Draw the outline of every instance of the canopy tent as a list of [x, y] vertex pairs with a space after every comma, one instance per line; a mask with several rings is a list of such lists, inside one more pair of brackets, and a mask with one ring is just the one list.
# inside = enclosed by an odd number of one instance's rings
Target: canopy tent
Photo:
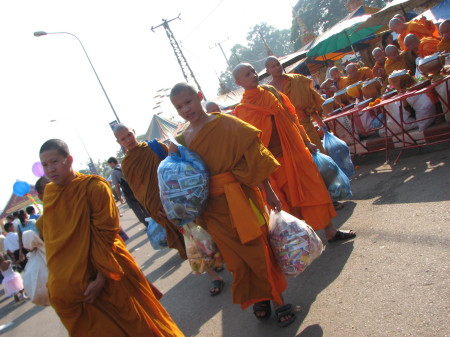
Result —
[[381, 28], [381, 25], [368, 27], [360, 30], [356, 32], [356, 29], [364, 22], [369, 19], [370, 15], [364, 15], [345, 20], [338, 23], [318, 38], [307, 54], [308, 57], [316, 57], [325, 55], [336, 52], [350, 46], [351, 47], [356, 43], [360, 41], [372, 37], [375, 32]]
[[217, 97], [211, 100], [212, 101], [219, 105], [220, 108], [224, 110], [228, 110], [233, 108], [238, 104], [240, 103], [244, 90], [245, 89], [240, 88], [238, 89], [230, 92]]
[[[285, 68], [290, 67], [306, 57], [307, 51], [302, 48], [298, 51], [284, 56], [278, 57], [279, 62], [280, 62], [284, 69]], [[261, 81], [270, 76], [269, 75], [266, 71], [265, 68], [258, 73], [259, 79]]]
[[432, 8], [422, 13], [421, 15], [434, 22], [439, 22], [450, 19], [450, 0], [444, 0]]
[[412, 18], [407, 16], [408, 12], [414, 11], [417, 8], [424, 10], [431, 8], [440, 3], [443, 0], [394, 0], [379, 11], [373, 15], [358, 27], [355, 31], [356, 34], [361, 30], [372, 27], [381, 25], [388, 29], [388, 24], [394, 15], [400, 14], [410, 19]]
[[149, 127], [145, 135], [145, 140], [159, 139], [160, 141], [164, 141], [168, 139], [179, 129], [180, 123], [173, 121], [165, 119], [155, 114], [152, 119]]
[[[19, 197], [13, 193], [12, 194], [10, 198], [4, 208], [4, 209], [0, 215], [0, 219], [3, 219], [10, 214], [21, 209], [23, 209], [33, 204], [29, 197], [25, 195], [26, 196]], [[35, 190], [34, 185], [30, 185], [30, 191], [29, 193], [33, 199], [37, 202], [39, 201], [37, 194]]]

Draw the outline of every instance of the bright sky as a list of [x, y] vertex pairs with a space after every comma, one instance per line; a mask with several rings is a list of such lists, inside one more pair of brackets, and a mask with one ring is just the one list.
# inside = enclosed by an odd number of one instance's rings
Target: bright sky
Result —
[[61, 138], [67, 142], [74, 158], [74, 169], [85, 168], [88, 157], [82, 142], [95, 162], [115, 155], [118, 148], [108, 123], [116, 119], [79, 43], [74, 37], [64, 34], [33, 37], [34, 31], [59, 32], [71, 32], [81, 40], [121, 121], [136, 129], [137, 134], [146, 133], [157, 101], [153, 99], [158, 89], [170, 87], [184, 79], [163, 27], [153, 32], [149, 29], [161, 23], [163, 18], [170, 19], [181, 13], [181, 19], [169, 24], [182, 49], [207, 98], [215, 98], [218, 86], [217, 76], [227, 65], [219, 48], [208, 48], [229, 38], [223, 45], [226, 54], [235, 43], [246, 43], [245, 38], [251, 27], [263, 21], [280, 29], [289, 29], [291, 25], [291, 6], [297, 1], [283, 0], [275, 2], [250, 0], [179, 0], [161, 1], [127, 0], [80, 0], [76, 1], [58, 0], [0, 1], [0, 42], [2, 49], [0, 56], [0, 106], [2, 125], [0, 136], [3, 162], [0, 168], [0, 210], [4, 207], [12, 192], [12, 186], [17, 179], [34, 184], [37, 178], [31, 172], [32, 164], [39, 160], [38, 151], [44, 141], [51, 138]]

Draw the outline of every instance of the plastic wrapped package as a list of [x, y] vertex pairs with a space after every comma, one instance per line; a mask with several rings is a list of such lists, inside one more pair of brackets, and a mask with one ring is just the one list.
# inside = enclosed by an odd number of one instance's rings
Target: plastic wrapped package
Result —
[[[392, 133], [396, 134], [400, 134], [402, 132], [400, 118], [400, 109], [401, 101], [396, 101], [385, 105], [384, 108], [388, 113], [386, 116], [386, 124], [390, 131], [388, 131], [388, 136], [392, 136]], [[403, 127], [406, 130], [411, 130], [417, 128], [417, 124], [413, 123], [415, 120], [406, 109], [402, 108], [402, 113], [404, 122], [413, 124], [404, 124]], [[385, 130], [384, 128], [379, 131], [380, 136], [385, 137]]]
[[[448, 103], [447, 87], [445, 82], [444, 82], [435, 87], [435, 89], [438, 93], [441, 104], [443, 111], [445, 114], [445, 118], [448, 123], [450, 123], [450, 110], [447, 106]], [[450, 79], [447, 79], [446, 82], [450, 82]], [[450, 86], [450, 83], [447, 84]]]
[[181, 226], [187, 223], [194, 221], [203, 211], [206, 207], [209, 189], [209, 173], [207, 167], [199, 156], [185, 147], [180, 145], [178, 147], [179, 153], [172, 153], [159, 164], [158, 171], [158, 180], [161, 200], [168, 219]]
[[[421, 94], [412, 96], [406, 98], [406, 100], [410, 106], [414, 109], [416, 115], [416, 119], [418, 120], [436, 115], [436, 109], [435, 105], [426, 93]], [[424, 120], [416, 122], [418, 126], [420, 132], [423, 132], [427, 128], [433, 124], [436, 118], [429, 118]]]
[[312, 156], [315, 163], [324, 181], [330, 195], [334, 200], [342, 200], [351, 196], [352, 194], [351, 188], [350, 181], [343, 171], [337, 165], [332, 158], [317, 151]]
[[25, 291], [33, 303], [37, 305], [46, 306], [50, 305], [47, 286], [46, 286], [48, 279], [48, 269], [46, 263], [45, 247], [44, 243], [40, 238], [37, 233], [31, 230], [27, 230], [23, 234], [22, 238], [24, 247], [30, 251], [27, 255], [28, 260], [23, 275], [23, 283]]
[[150, 243], [153, 249], [157, 250], [167, 248], [168, 246], [165, 229], [162, 227], [151, 218], [148, 218], [144, 219], [148, 222], [147, 231], [147, 235]]
[[271, 210], [270, 217], [269, 228], [270, 234], [269, 238], [272, 249], [278, 264], [283, 272], [287, 276], [296, 276], [303, 272], [312, 262], [320, 256], [324, 248], [321, 240], [312, 228], [303, 221], [298, 219], [291, 215], [283, 211], [277, 213]]
[[182, 227], [181, 231], [184, 237], [187, 255], [193, 274], [200, 274], [204, 273], [209, 269], [215, 267], [220, 267], [223, 263], [223, 259], [216, 245], [209, 234], [201, 227], [193, 223], [188, 223]]
[[349, 177], [354, 174], [354, 166], [351, 158], [350, 151], [346, 143], [335, 136], [328, 131], [324, 130], [324, 135], [323, 144], [324, 148], [328, 154], [335, 162], [344, 173]]

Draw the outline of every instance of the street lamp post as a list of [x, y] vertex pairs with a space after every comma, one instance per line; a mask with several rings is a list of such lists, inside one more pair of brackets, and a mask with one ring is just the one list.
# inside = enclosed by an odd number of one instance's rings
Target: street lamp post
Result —
[[[73, 128], [83, 146], [85, 151], [88, 156], [89, 160], [89, 168], [92, 174], [98, 174], [97, 168], [96, 167], [81, 137], [76, 127], [71, 122], [71, 125]], [[52, 122], [57, 122], [58, 120], [53, 119], [49, 121]]]
[[38, 31], [34, 32], [34, 37], [38, 37], [43, 36], [51, 34], [67, 34], [72, 36], [76, 38], [80, 44], [88, 60], [97, 79], [100, 85], [109, 104], [113, 112], [118, 123], [120, 123], [120, 120], [108, 96], [92, 63], [80, 39], [75, 35], [71, 33], [67, 32], [51, 32]]

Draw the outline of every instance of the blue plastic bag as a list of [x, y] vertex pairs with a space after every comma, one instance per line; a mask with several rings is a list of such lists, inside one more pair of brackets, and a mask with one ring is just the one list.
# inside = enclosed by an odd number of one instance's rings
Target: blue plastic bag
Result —
[[350, 151], [346, 143], [324, 129], [324, 133], [323, 144], [324, 148], [329, 155], [335, 162], [339, 167], [347, 176], [347, 177], [351, 177], [354, 173], [354, 166], [350, 155]]
[[170, 153], [168, 157], [161, 162], [158, 168], [158, 181], [161, 200], [168, 219], [181, 226], [193, 221], [201, 214], [206, 207], [209, 190], [209, 172], [204, 162], [199, 156], [182, 145], [178, 145], [178, 149], [179, 153]]
[[166, 235], [166, 231], [158, 224], [151, 218], [146, 218], [147, 223], [148, 221], [147, 231], [147, 235], [150, 243], [153, 249], [157, 250], [165, 248], [169, 247], [168, 246]]
[[341, 200], [350, 197], [352, 193], [349, 179], [333, 160], [332, 158], [317, 151], [313, 155], [313, 159], [324, 181], [330, 195], [334, 200]]

